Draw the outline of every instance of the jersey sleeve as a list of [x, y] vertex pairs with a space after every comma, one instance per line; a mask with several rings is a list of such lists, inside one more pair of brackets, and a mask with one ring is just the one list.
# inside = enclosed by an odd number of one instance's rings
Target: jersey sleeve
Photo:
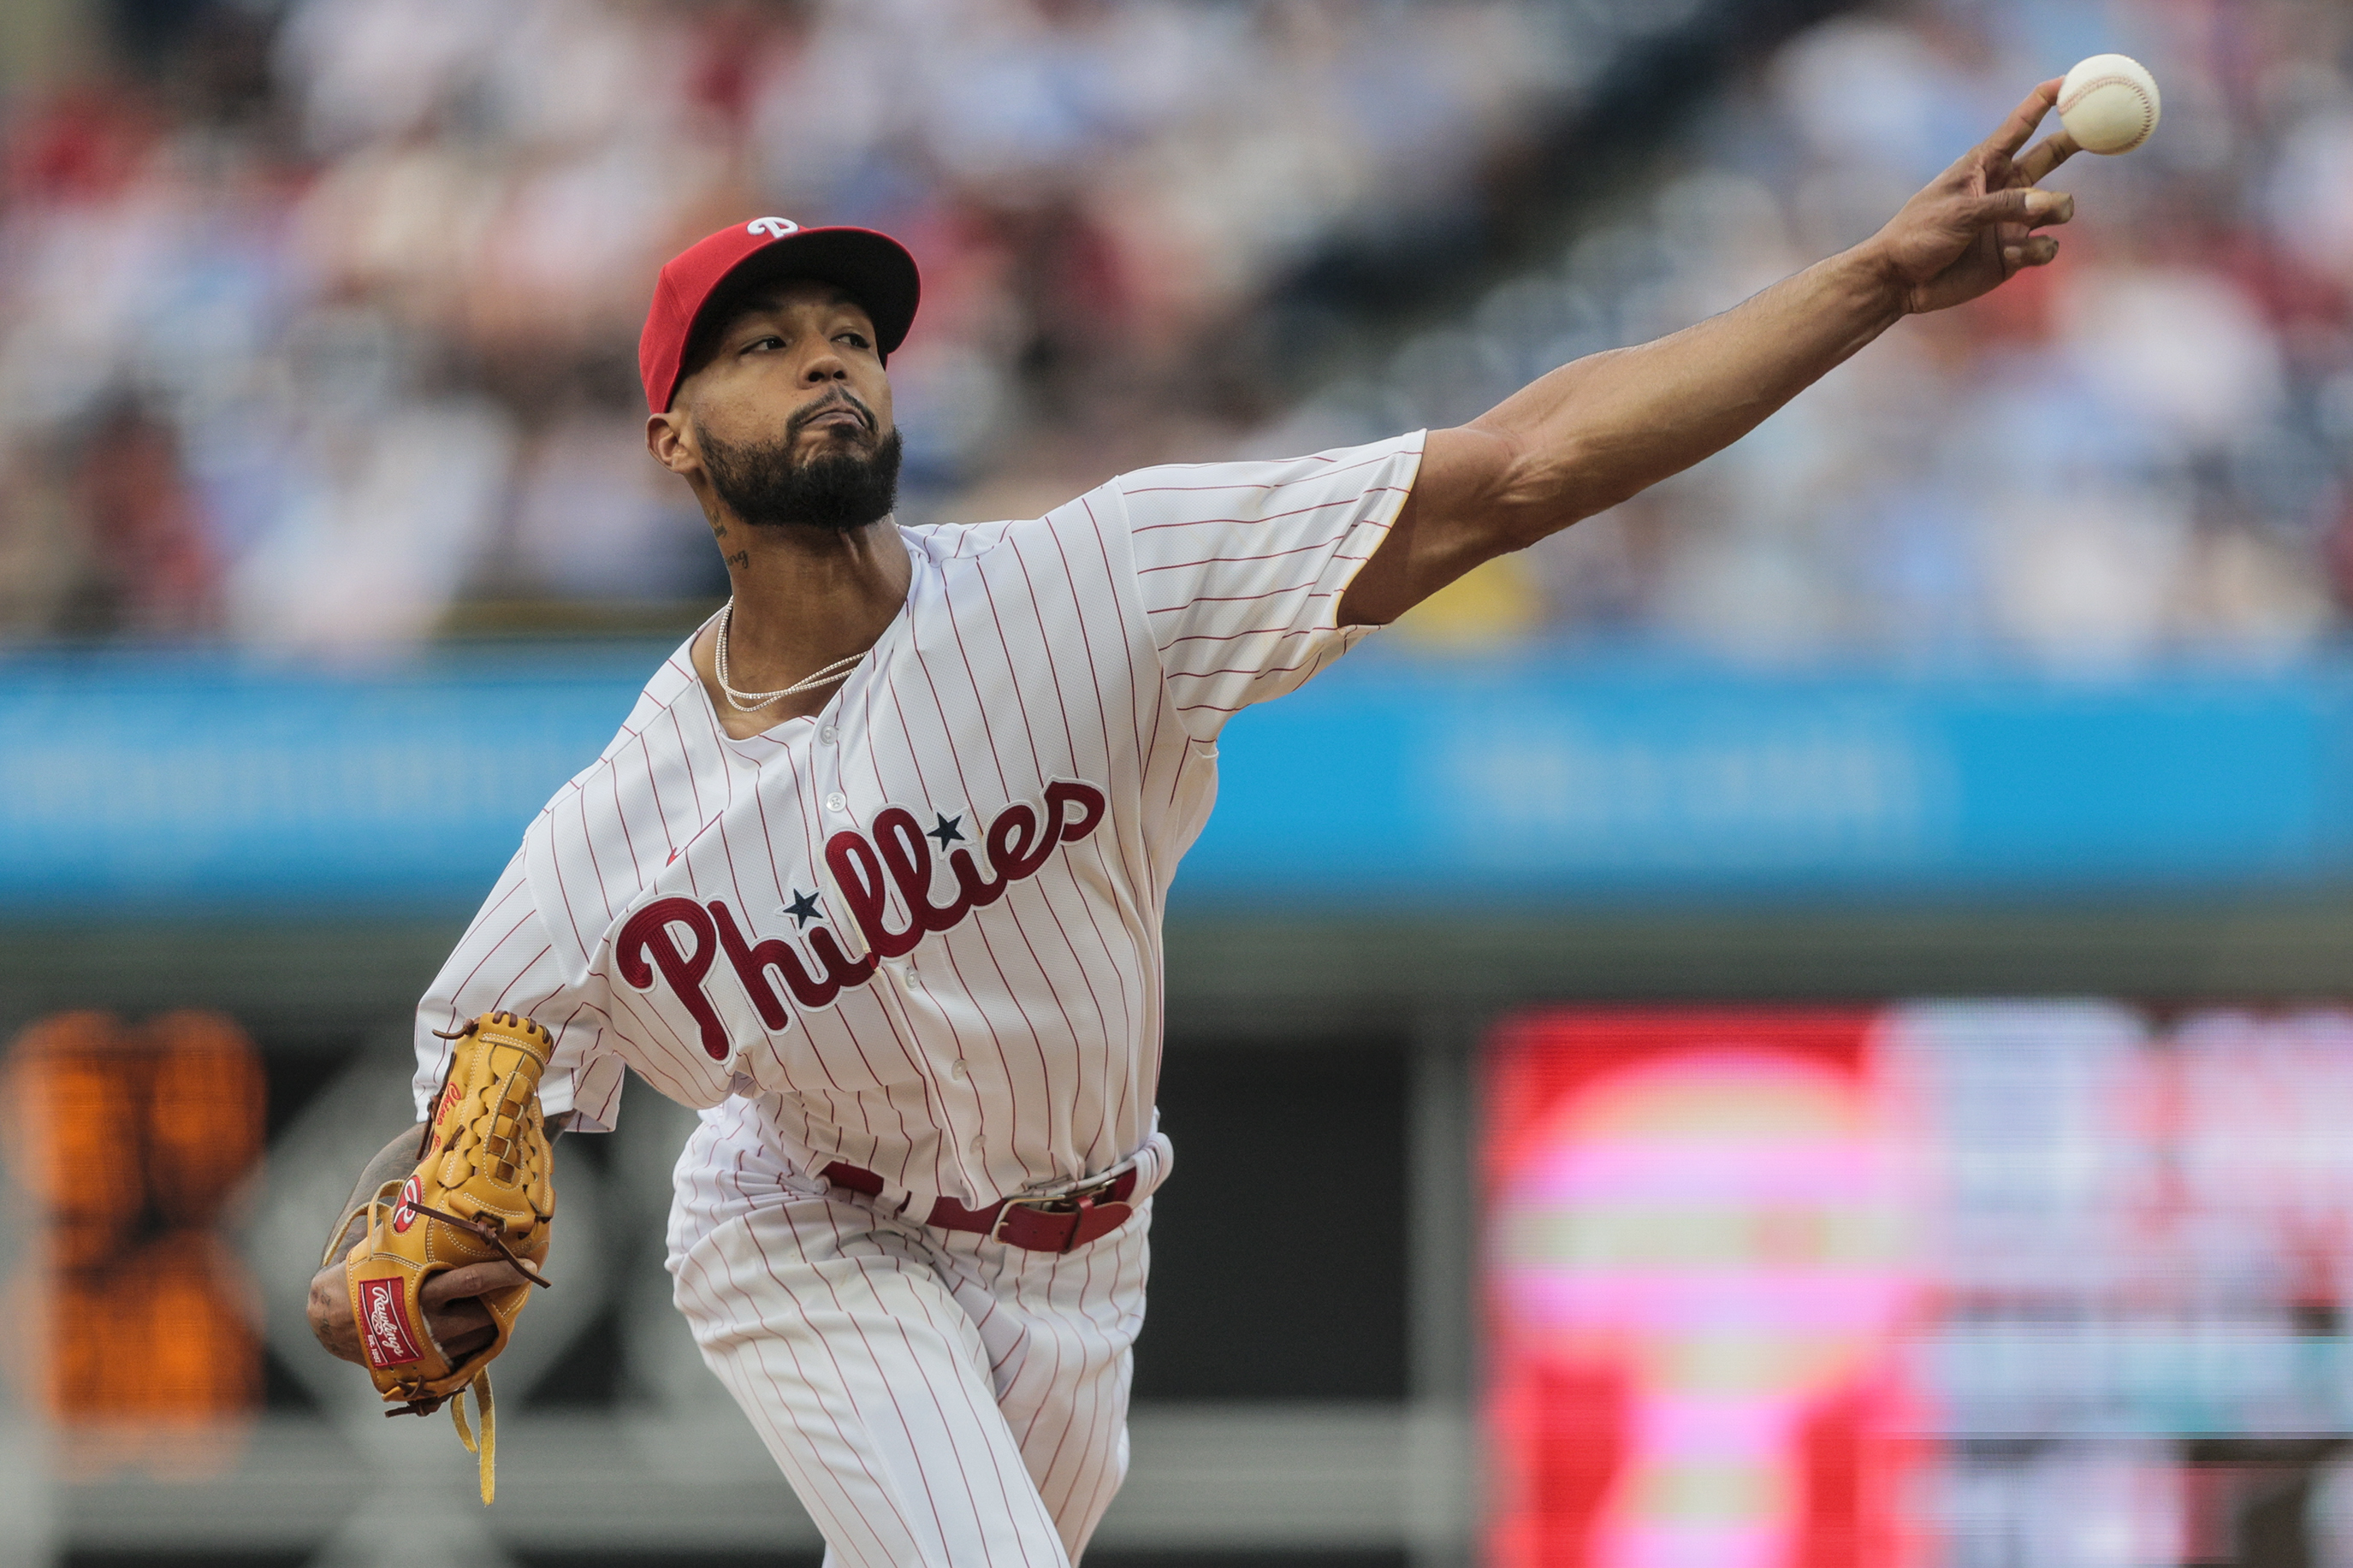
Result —
[[1384, 539], [1415, 481], [1426, 433], [1417, 432], [1384, 442], [1279, 461], [1176, 466], [1137, 471], [1112, 481], [1124, 507], [1136, 581], [1168, 690], [1189, 734], [1204, 742], [1214, 739], [1232, 712], [1296, 689], [1373, 629], [1337, 626], [1338, 603], [1355, 574]]
[[551, 1031], [555, 1049], [540, 1090], [543, 1111], [552, 1124], [568, 1114], [572, 1131], [605, 1131], [614, 1127], [626, 1074], [622, 1060], [605, 1046], [606, 1006], [601, 980], [592, 974], [578, 982], [567, 978], [533, 897], [523, 852], [518, 851], [418, 1005], [415, 1026], [417, 1115], [422, 1121], [448, 1068], [449, 1043], [438, 1032], [454, 1031], [483, 1013], [502, 1010], [527, 1015]]

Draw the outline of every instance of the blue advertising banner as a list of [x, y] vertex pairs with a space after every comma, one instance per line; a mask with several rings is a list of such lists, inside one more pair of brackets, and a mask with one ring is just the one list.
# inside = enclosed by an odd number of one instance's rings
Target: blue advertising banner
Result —
[[2104, 682], [2028, 677], [1760, 677], [1616, 662], [1435, 668], [1369, 662], [1339, 669], [1275, 708], [1244, 713], [1226, 731], [1219, 810], [1179, 880], [1192, 890], [1245, 895], [1268, 888], [1275, 866], [1295, 891], [1344, 900], [1375, 892], [1413, 897], [1455, 890], [1692, 899], [1747, 892], [2036, 893], [2079, 889], [2316, 886], [2353, 879], [2353, 669], [2338, 666], [2268, 673], [2177, 670]]
[[[1179, 906], [1410, 907], [1515, 900], [1703, 902], [1769, 897], [2034, 896], [2078, 891], [2223, 892], [2353, 884], [2353, 663], [2258, 673], [2188, 668], [2095, 682], [2021, 675], [1767, 677], [1634, 661], [1558, 657], [1480, 664], [1417, 662], [1375, 647], [1354, 657], [1295, 696], [1237, 717], [1221, 738], [1221, 800], [1176, 883]], [[367, 674], [263, 666], [224, 657], [26, 655], [0, 663], [0, 917], [301, 908], [363, 900], [385, 911], [463, 910], [489, 886], [538, 806], [609, 739], [660, 649], [448, 653], [416, 666]]]
[[226, 658], [42, 657], [0, 662], [0, 918], [36, 918], [58, 911], [171, 915], [215, 910], [345, 904], [344, 912], [427, 912], [471, 908], [515, 850], [523, 827], [559, 785], [602, 752], [659, 653], [599, 651], [581, 657], [480, 657], [364, 675], [258, 665]]

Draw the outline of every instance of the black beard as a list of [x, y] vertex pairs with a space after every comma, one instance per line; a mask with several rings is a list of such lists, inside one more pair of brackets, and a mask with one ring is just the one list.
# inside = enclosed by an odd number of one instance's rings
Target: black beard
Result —
[[703, 468], [716, 496], [739, 518], [756, 528], [797, 524], [845, 532], [869, 525], [892, 512], [902, 458], [902, 438], [895, 429], [884, 437], [870, 458], [846, 450], [825, 451], [797, 465], [790, 455], [801, 425], [791, 422], [778, 442], [765, 446], [734, 446], [703, 432], [701, 442]]

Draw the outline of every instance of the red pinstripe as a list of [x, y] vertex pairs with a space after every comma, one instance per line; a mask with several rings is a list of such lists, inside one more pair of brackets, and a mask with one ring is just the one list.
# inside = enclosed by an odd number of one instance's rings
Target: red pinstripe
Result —
[[[1283, 512], [1266, 514], [1256, 518], [1221, 517], [1189, 519], [1166, 522], [1139, 525], [1133, 531], [1138, 535], [1171, 529], [1224, 526], [1258, 527], [1336, 507], [1355, 505], [1356, 498], [1338, 498]], [[1253, 558], [1217, 556], [1192, 564], [1222, 564], [1249, 560]]]
[[[1113, 1037], [1110, 1025], [1085, 966], [1060, 918], [1052, 909], [1050, 887], [1041, 886], [1037, 889], [1039, 902], [1044, 904], [1087, 991], [1097, 1017], [1097, 1028], [1103, 1038]], [[1028, 700], [1018, 681], [1008, 681], [1013, 691], [1017, 710], [1022, 716], [1025, 741], [1030, 752], [1032, 774], [1044, 777], [1052, 771], [1038, 754], [1036, 730], [1029, 718]], [[1015, 660], [1005, 627], [1005, 621], [984, 571], [981, 576], [983, 590], [990, 604], [990, 619], [994, 624], [1008, 671]], [[1075, 1121], [1075, 1102], [1084, 1095], [1087, 1056], [1081, 1052], [1073, 1062], [1075, 1081], [1071, 1092], [1072, 1110], [1065, 1118], [1066, 1126]], [[1046, 965], [1039, 957], [1017, 909], [1014, 921], [1042, 978]], [[1037, 620], [1040, 644], [1052, 646], [1042, 613], [1038, 611], [1033, 593], [1030, 603]], [[1051, 993], [1061, 1009], [1066, 1028], [1072, 1025], [1068, 1007], [1058, 988]], [[1061, 700], [1059, 678], [1049, 660], [1049, 674], [1054, 680], [1059, 706]], [[1026, 564], [1020, 563], [1018, 544], [1012, 552], [1028, 584]], [[1062, 733], [1067, 737], [1071, 731], [1064, 707]], [[1075, 1138], [1074, 1125], [1071, 1131]]]
[[[807, 788], [801, 787], [799, 760], [788, 752], [785, 759], [788, 788], [799, 809], [802, 841], [806, 865], [815, 866], [819, 860], [818, 835], [812, 832], [810, 816], [817, 793], [814, 778]], [[858, 1035], [848, 1010], [838, 1001], [834, 1010], [841, 1016], [844, 1030], [860, 1062], [870, 1080], [881, 1081], [867, 1053], [865, 1043]], [[866, 1117], [863, 1100], [853, 1100], [860, 1111], [861, 1134], [871, 1141], [878, 1137], [871, 1121]], [[838, 1137], [828, 1152], [838, 1155], [847, 1152]], [[772, 859], [776, 840], [771, 835]], [[906, 1132], [902, 1118], [902, 1136]]]
[[1178, 645], [1194, 642], [1226, 642], [1258, 637], [1274, 637], [1284, 639], [1316, 635], [1313, 630], [1255, 627], [1227, 634], [1193, 634], [1172, 639], [1161, 651], [1165, 654]]
[[1306, 552], [1323, 551], [1325, 547], [1315, 542], [1282, 551], [1246, 556], [1216, 556], [1140, 568], [1138, 577], [1156, 572], [1195, 570], [1208, 566], [1229, 565], [1280, 559]]
[[[624, 847], [629, 861], [631, 871], [641, 879], [643, 876], [634, 847], [634, 836], [630, 833], [627, 813], [622, 806], [616, 768], [607, 766], [606, 775], [612, 796], [614, 819], [621, 830]], [[659, 821], [658, 808], [655, 818]]]
[[[587, 944], [580, 931], [576, 909], [570, 897], [568, 889], [564, 885], [561, 855], [552, 855], [549, 862], [557, 884], [557, 900], [564, 908], [577, 946], [586, 951]], [[550, 813], [543, 813], [543, 819], [549, 816]]]
[[595, 834], [587, 820], [585, 789], [576, 797], [582, 826], [582, 842], [588, 856], [591, 868], [595, 874], [607, 922], [613, 918], [614, 911], [609, 889], [595, 849]]
[[[781, 1388], [775, 1387], [772, 1374], [770, 1379], [774, 1398], [772, 1402], [746, 1401], [743, 1402], [756, 1421], [763, 1419], [762, 1414], [765, 1409], [781, 1407], [790, 1409], [790, 1402], [785, 1397]], [[761, 1310], [756, 1300], [730, 1268], [727, 1271], [727, 1282], [743, 1299], [746, 1308], [756, 1320]], [[798, 1303], [790, 1285], [776, 1276], [774, 1267], [770, 1265], [767, 1269], [767, 1278], [786, 1298], [787, 1301], [797, 1307]], [[833, 1418], [836, 1435], [844, 1447], [855, 1454], [860, 1454], [859, 1448], [840, 1426], [838, 1418]], [[785, 1348], [795, 1363], [797, 1372], [801, 1370], [798, 1348], [790, 1341], [785, 1341]], [[860, 1457], [860, 1468], [879, 1490], [882, 1490], [879, 1481], [866, 1466], [861, 1453]], [[810, 1386], [822, 1386], [821, 1383], [807, 1377], [805, 1373], [801, 1380]], [[828, 1540], [839, 1541], [839, 1535], [828, 1531]], [[875, 1542], [879, 1547], [881, 1543], [878, 1534]], [[839, 1370], [837, 1359], [835, 1369], [837, 1375]]]
[[[896, 688], [892, 683], [893, 704], [907, 741], [912, 765], [926, 799], [936, 799], [923, 771], [919, 750], [915, 747], [912, 731], [907, 726], [905, 706], [896, 700]], [[984, 1015], [984, 1020], [1003, 1079], [1009, 1086], [1012, 1075], [1003, 1039], [993, 1022]], [[1006, 1136], [1018, 1147], [1019, 1143], [1019, 1099], [1008, 1093], [1009, 1112]], [[955, 943], [951, 940], [941, 944], [959, 985], [969, 992], [971, 988], [955, 956]], [[987, 1129], [987, 1106], [982, 1102], [978, 1129], [985, 1133]], [[999, 967], [997, 977], [1000, 984], [1009, 984]], [[956, 1047], [959, 1057], [963, 1056], [961, 1037], [958, 1034]], [[925, 668], [926, 685], [930, 684], [929, 670]], [[937, 701], [935, 687], [932, 692], [936, 708]], [[968, 789], [962, 800], [969, 802]], [[971, 811], [967, 803], [965, 808], [965, 816]], [[940, 714], [944, 723], [945, 714], [943, 709]]]
[[[1176, 613], [1203, 604], [1254, 603], [1295, 594], [1314, 587], [1314, 580], [1251, 594], [1222, 595], [1199, 595], [1174, 604], [1148, 607], [1146, 613], [1155, 616]], [[1330, 596], [1326, 595], [1310, 595], [1311, 597]]]
[[[679, 719], [677, 707], [675, 703], [666, 706], [666, 712], [670, 721], [681, 755], [691, 763], [691, 757], [683, 728]], [[696, 770], [691, 765], [687, 768], [687, 776], [693, 795], [695, 816], [698, 822], [708, 820], [708, 814], [702, 803]], [[674, 660], [670, 668], [676, 668]]]
[[[833, 1300], [834, 1310], [849, 1322], [870, 1360], [873, 1358], [873, 1350], [865, 1324], [846, 1308], [832, 1273], [821, 1272], [817, 1277]], [[935, 1526], [944, 1542], [947, 1534], [927, 1477], [922, 1473], [919, 1461], [918, 1476]], [[895, 1389], [885, 1384], [894, 1418], [912, 1447], [915, 1446], [914, 1432], [908, 1425]], [[769, 1277], [790, 1297], [790, 1289], [777, 1274], [775, 1263], [761, 1244], [756, 1228], [746, 1232], [760, 1251]], [[790, 1205], [777, 1211], [790, 1230], [797, 1244], [801, 1243], [800, 1227], [794, 1220]], [[838, 1354], [831, 1344], [820, 1339], [834, 1360], [837, 1374], [840, 1371]], [[848, 1379], [844, 1376], [839, 1385], [848, 1389]], [[838, 1246], [839, 1238], [838, 1228], [833, 1238]], [[855, 1409], [856, 1396], [849, 1395]], [[830, 1223], [829, 1210], [825, 1215]]]
[[[461, 990], [474, 979], [512, 937], [533, 918], [534, 911], [526, 910], [481, 957], [460, 984]], [[449, 1021], [454, 1029], [462, 1020], [453, 1010]]]
[[[939, 1102], [937, 1075], [916, 1038], [919, 1033], [903, 1013], [893, 1016], [893, 1005], [899, 1000], [889, 984], [869, 984], [864, 992], [874, 1003], [902, 1055], [922, 1089], [925, 1110], [935, 1128], [946, 1121]], [[860, 679], [869, 667], [862, 666], [838, 692], [833, 705], [836, 710], [848, 707], [849, 687], [857, 686], [866, 710], [869, 734], [872, 732], [871, 707], [871, 682]], [[903, 1185], [913, 1176], [907, 1159], [902, 1157], [892, 1173]], [[899, 1026], [902, 1021], [908, 1025], [903, 1034]], [[877, 982], [886, 978], [878, 971]], [[879, 773], [876, 788], [881, 788]]]
[[[1123, 1021], [1133, 1026], [1133, 1004], [1128, 995], [1125, 976], [1103, 930], [1095, 900], [1082, 900], [1081, 904], [1107, 963], [1119, 984]], [[1111, 1027], [1094, 987], [1092, 979], [1070, 941], [1060, 914], [1052, 909], [1050, 888], [1044, 889], [1047, 905], [1071, 952], [1073, 963], [1079, 966], [1106, 1038], [1111, 1037]], [[1013, 552], [1028, 587], [1040, 643], [1050, 643], [1050, 632], [1039, 609], [1035, 587], [1030, 579], [1028, 563], [1017, 540], [1013, 542]], [[1070, 735], [1073, 731], [1068, 700], [1058, 670], [1050, 660], [1048, 671], [1052, 681], [1063, 734]], [[1108, 1130], [1108, 1109], [1099, 1103], [1097, 1131], [1086, 1145], [1090, 1164], [1095, 1163], [1095, 1156]], [[1107, 725], [1104, 730], [1104, 762], [1108, 766], [1111, 751]], [[1099, 837], [1092, 840], [1099, 861], [1102, 858]], [[1124, 1077], [1121, 1083], [1121, 1100], [1124, 1102], [1126, 1080]], [[1080, 1081], [1083, 1085], [1084, 1058], [1081, 1059]], [[1093, 668], [1092, 649], [1088, 648], [1090, 671]], [[1098, 717], [1101, 721], [1100, 696], [1098, 692]], [[1110, 871], [1107, 863], [1104, 868], [1107, 877]], [[1008, 665], [1012, 657], [1008, 649]]]
[[[520, 984], [542, 959], [550, 955], [553, 951], [552, 944], [542, 947], [493, 1001], [491, 1011], [509, 1010], [506, 1005], [515, 987]], [[541, 1002], [522, 1010], [528, 1016], [534, 1013], [548, 1001], [561, 994], [564, 988], [561, 980], [543, 994]]]
[[652, 801], [656, 817], [662, 825], [666, 847], [675, 849], [677, 846], [669, 827], [669, 814], [661, 799], [650, 749], [641, 732], [634, 735], [646, 770], [649, 793]]
[[[1214, 468], [1237, 469], [1282, 466], [1283, 460], [1254, 462], [1166, 463], [1128, 477], [1132, 479], [1139, 479], [1154, 474]], [[1320, 479], [1373, 462], [1384, 460], [1384, 454], [1376, 455], [1345, 466], [1330, 468], [1311, 478]], [[1204, 487], [1164, 487], [1170, 489], [1223, 489], [1255, 488], [1248, 481], [1234, 480]], [[1337, 463], [1337, 458], [1330, 454], [1316, 454], [1292, 461]], [[1294, 479], [1270, 483], [1262, 488], [1278, 489], [1307, 480]], [[1155, 487], [1128, 486], [1129, 493], [1142, 493]], [[1388, 443], [1377, 444], [1387, 447]]]
[[[972, 710], [979, 716], [991, 763], [997, 773], [999, 786], [1008, 799], [1012, 798], [1012, 788], [1005, 774], [1002, 754], [996, 741], [994, 728], [988, 721], [988, 702], [982, 692], [964, 641], [962, 628], [951, 614], [950, 624], [967, 682], [971, 685]], [[1038, 1052], [1041, 1087], [1050, 1085], [1052, 1076], [1043, 1039], [1018, 987], [1008, 983], [1005, 988]], [[1030, 944], [1018, 915], [1015, 891], [1010, 891], [995, 909], [1006, 911], [1027, 948]], [[989, 932], [989, 922], [976, 922], [975, 930], [1001, 977], [1005, 972]], [[1046, 1106], [1050, 1140], [1053, 1130], [1053, 1101], [1049, 1098]], [[943, 580], [942, 594], [953, 611], [953, 597]], [[1030, 948], [1030, 956], [1043, 978], [1043, 964], [1037, 964], [1034, 948]], [[989, 595], [994, 618], [994, 595]], [[1062, 1013], [1067, 1025], [1068, 1016], [1066, 1008]], [[958, 1150], [960, 1163], [965, 1151]], [[987, 596], [986, 577], [982, 586]]]

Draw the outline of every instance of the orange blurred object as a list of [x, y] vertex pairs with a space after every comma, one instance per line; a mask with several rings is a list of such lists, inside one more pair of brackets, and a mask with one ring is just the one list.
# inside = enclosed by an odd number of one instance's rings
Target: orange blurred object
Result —
[[20, 1035], [12, 1056], [8, 1105], [14, 1172], [36, 1207], [51, 1266], [63, 1271], [100, 1265], [140, 1217], [144, 1203], [142, 1125], [124, 1110], [141, 1103], [142, 1068], [118, 1018], [95, 1011], [61, 1014], [32, 1024]]
[[114, 1344], [105, 1368], [105, 1391], [116, 1411], [150, 1421], [201, 1420], [252, 1409], [260, 1388], [260, 1351], [256, 1333], [236, 1298], [239, 1270], [216, 1238], [206, 1233], [183, 1230], [148, 1247], [118, 1266]]
[[261, 1151], [267, 1087], [253, 1048], [241, 1028], [222, 1014], [180, 1010], [151, 1020], [143, 1031], [150, 1058], [145, 1109], [149, 1199], [171, 1223], [184, 1226], [210, 1225], [234, 1187], [253, 1167]]
[[200, 1011], [170, 1012], [134, 1028], [105, 1012], [59, 1014], [27, 1026], [10, 1053], [5, 1098], [14, 1174], [29, 1205], [37, 1274], [15, 1283], [29, 1294], [47, 1363], [33, 1373], [49, 1413], [64, 1422], [110, 1426], [211, 1426], [254, 1412], [261, 1392], [260, 1343], [241, 1299], [250, 1288], [214, 1228], [229, 1199], [260, 1157], [267, 1086], [252, 1042], [231, 1018]]

